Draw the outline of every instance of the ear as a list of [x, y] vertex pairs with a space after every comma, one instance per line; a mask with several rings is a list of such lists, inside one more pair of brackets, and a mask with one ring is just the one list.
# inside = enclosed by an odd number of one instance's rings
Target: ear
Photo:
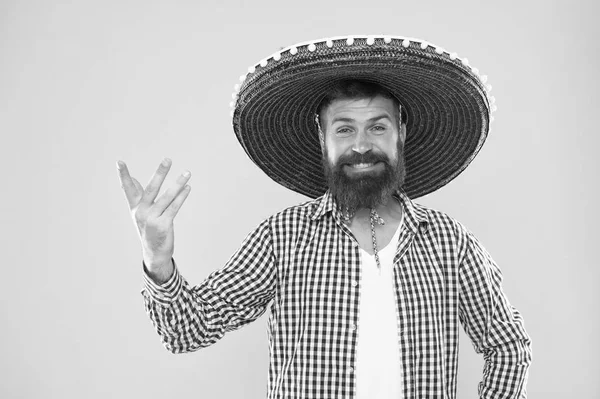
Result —
[[317, 114], [315, 114], [315, 122], [317, 127], [319, 138], [321, 149], [321, 150], [323, 157], [325, 154], [325, 143], [324, 134], [321, 128], [319, 120], [319, 115]]
[[399, 131], [399, 138], [403, 144], [405, 143], [406, 135], [406, 125], [405, 123], [401, 123]]

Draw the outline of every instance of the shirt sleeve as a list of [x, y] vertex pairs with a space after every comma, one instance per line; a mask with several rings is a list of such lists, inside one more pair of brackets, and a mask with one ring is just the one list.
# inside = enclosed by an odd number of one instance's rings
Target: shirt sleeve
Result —
[[525, 329], [523, 317], [509, 302], [501, 287], [502, 279], [502, 272], [491, 257], [472, 234], [467, 232], [465, 253], [460, 266], [460, 288], [459, 317], [465, 331], [470, 338], [477, 353], [483, 353], [485, 363], [482, 380], [478, 390], [481, 399], [491, 399], [526, 398], [526, 384], [532, 355], [530, 338]]
[[276, 285], [276, 262], [273, 250], [270, 225], [268, 218], [246, 237], [238, 250], [233, 254], [224, 267], [213, 272], [199, 285], [191, 287], [180, 273], [174, 259], [174, 274], [163, 284], [156, 284], [144, 269], [144, 286], [141, 291], [146, 312], [167, 350], [173, 353], [184, 353], [194, 351], [212, 344], [221, 339], [226, 332], [235, 330], [255, 320], [263, 314], [275, 293]]

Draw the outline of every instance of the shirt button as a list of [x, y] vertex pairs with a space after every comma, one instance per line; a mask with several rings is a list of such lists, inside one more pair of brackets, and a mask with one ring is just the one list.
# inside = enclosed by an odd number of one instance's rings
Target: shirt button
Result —
[[351, 328], [352, 331], [356, 331], [357, 330], [357, 326], [354, 324], [352, 324], [350, 328]]
[[357, 287], [358, 286], [358, 282], [355, 280], [353, 280], [351, 284], [352, 284], [353, 287]]
[[349, 367], [348, 369], [348, 373], [353, 373], [354, 372], [354, 368], [353, 367]]

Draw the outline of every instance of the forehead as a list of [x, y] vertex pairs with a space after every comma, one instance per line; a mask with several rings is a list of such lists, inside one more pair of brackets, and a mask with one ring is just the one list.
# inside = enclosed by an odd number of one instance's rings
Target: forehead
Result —
[[363, 119], [367, 119], [375, 115], [387, 114], [391, 119], [396, 113], [394, 102], [393, 100], [379, 95], [372, 98], [363, 98], [335, 99], [329, 104], [325, 110], [326, 119], [329, 121], [336, 117], [342, 117], [360, 120]]

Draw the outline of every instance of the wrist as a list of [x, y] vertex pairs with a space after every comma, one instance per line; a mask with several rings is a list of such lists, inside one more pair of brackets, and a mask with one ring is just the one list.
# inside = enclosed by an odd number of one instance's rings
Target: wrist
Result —
[[173, 273], [174, 268], [171, 256], [168, 260], [153, 258], [148, 259], [145, 255], [143, 261], [147, 273], [152, 279], [152, 280], [158, 284], [163, 284], [169, 280]]
[[163, 306], [170, 306], [176, 299], [179, 295], [182, 289], [182, 279], [177, 270], [175, 261], [173, 258], [173, 269], [170, 276], [150, 273], [145, 264], [143, 266], [144, 296], [149, 299], [155, 301]]

